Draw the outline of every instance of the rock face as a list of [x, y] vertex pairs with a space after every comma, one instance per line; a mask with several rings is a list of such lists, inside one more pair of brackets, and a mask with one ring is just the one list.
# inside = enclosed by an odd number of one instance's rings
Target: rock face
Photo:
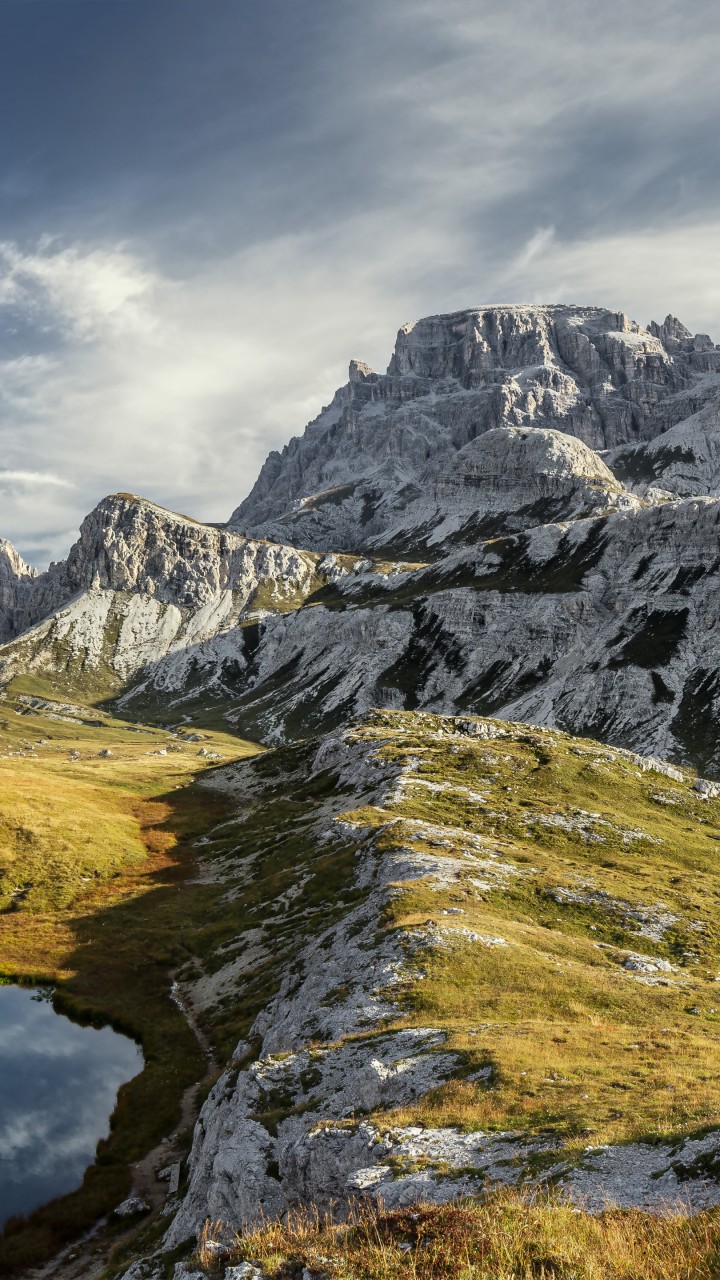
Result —
[[667, 496], [720, 495], [720, 375], [707, 376], [689, 390], [669, 398], [655, 416], [655, 425], [665, 428], [646, 443], [622, 447], [611, 452], [607, 459], [617, 476], [639, 493], [652, 496], [653, 491], [663, 491]]
[[[386, 376], [353, 361], [350, 381], [303, 437], [269, 460], [241, 512], [243, 523], [288, 537], [276, 544], [228, 528], [204, 525], [127, 494], [112, 495], [89, 515], [67, 560], [35, 578], [7, 546], [0, 557], [3, 638], [0, 677], [28, 669], [120, 693], [128, 709], [198, 696], [224, 699], [226, 715], [246, 732], [272, 742], [326, 730], [373, 705], [500, 713], [557, 725], [719, 771], [720, 689], [716, 677], [717, 499], [675, 497], [716, 487], [720, 352], [706, 336], [693, 337], [673, 318], [644, 330], [621, 314], [588, 307], [490, 307], [423, 320], [402, 329]], [[424, 565], [370, 560], [329, 551], [334, 544], [391, 549]], [[297, 550], [295, 542], [319, 545], [320, 551]], [[609, 446], [605, 462], [590, 446]]]
[[11, 543], [0, 538], [0, 643], [6, 641], [20, 628], [19, 621], [24, 613], [24, 602], [35, 582], [36, 574], [21, 558]]
[[[594, 450], [612, 448], [653, 435], [665, 429], [654, 417], [666, 400], [720, 369], [720, 352], [704, 334], [694, 338], [672, 317], [646, 331], [623, 314], [597, 308], [508, 306], [483, 308], [423, 319], [400, 330], [387, 374], [377, 374], [353, 361], [348, 383], [304, 433], [268, 459], [251, 494], [232, 515], [229, 524], [249, 533], [309, 547], [369, 548], [402, 554], [437, 546], [441, 515], [453, 523], [455, 536], [478, 537], [484, 514], [502, 512], [502, 492], [489, 472], [473, 494], [476, 454], [471, 444], [488, 431], [501, 427], [550, 429], [574, 436]], [[577, 458], [581, 489], [586, 460]], [[532, 471], [522, 472], [532, 494]], [[473, 497], [477, 498], [475, 522], [470, 517]], [[572, 496], [564, 514], [573, 514]]]
[[66, 560], [26, 583], [9, 625], [23, 637], [0, 653], [0, 665], [6, 678], [23, 669], [52, 673], [83, 668], [112, 683], [129, 678], [168, 653], [183, 654], [189, 679], [197, 646], [211, 641], [223, 653], [224, 635], [241, 620], [258, 620], [269, 610], [282, 614], [362, 563], [349, 557], [322, 556], [243, 537], [175, 514], [146, 501], [122, 494], [106, 498], [83, 522], [79, 539]]
[[[244, 733], [271, 743], [328, 730], [373, 706], [496, 714], [549, 724], [695, 765], [713, 777], [720, 773], [720, 683], [717, 679], [720, 499], [698, 498], [652, 505], [640, 504], [602, 516], [549, 524], [454, 551], [428, 567], [388, 566], [267, 544], [176, 519], [149, 504], [111, 501], [91, 517], [83, 554], [72, 553], [73, 583], [89, 586], [0, 651], [0, 677], [28, 670], [96, 684], [122, 694], [122, 706], [141, 715], [149, 705], [181, 708], [188, 697], [222, 702], [226, 717]], [[90, 524], [102, 530], [96, 541], [87, 537]], [[523, 449], [522, 431], [510, 437]]]
[[[271, 743], [326, 730], [373, 706], [495, 714], [553, 725], [680, 761], [689, 760], [711, 775], [720, 772], [720, 683], [717, 679], [720, 500], [704, 498], [673, 502], [571, 522], [555, 523], [460, 550], [427, 567], [384, 572], [360, 563], [308, 596], [299, 595], [288, 609], [227, 613], [225, 627], [205, 640], [199, 630], [202, 609], [185, 623], [147, 597], [99, 591], [88, 593], [3, 651], [5, 665], [46, 663], [51, 629], [67, 637], [83, 671], [101, 662], [95, 637], [109, 633], [97, 612], [101, 607], [127, 617], [106, 660], [130, 682], [122, 704], [139, 712], [152, 692], [180, 705], [188, 690], [222, 688], [226, 714], [245, 733]], [[151, 618], [140, 646], [139, 616]], [[198, 642], [187, 642], [191, 626]]]

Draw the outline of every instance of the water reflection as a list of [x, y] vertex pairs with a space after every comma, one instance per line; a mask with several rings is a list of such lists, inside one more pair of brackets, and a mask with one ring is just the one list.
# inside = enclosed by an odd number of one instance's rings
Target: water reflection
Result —
[[85, 1168], [93, 1161], [98, 1140], [106, 1135], [119, 1086], [142, 1070], [142, 1055], [133, 1041], [106, 1028], [81, 1027], [53, 1010], [51, 1003], [39, 993], [13, 986], [0, 986], [0, 1227], [14, 1214], [26, 1213], [48, 1200], [80, 1185]]

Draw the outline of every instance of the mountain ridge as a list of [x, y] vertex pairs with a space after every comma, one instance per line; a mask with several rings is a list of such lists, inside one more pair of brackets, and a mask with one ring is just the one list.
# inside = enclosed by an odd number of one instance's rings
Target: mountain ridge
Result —
[[[720, 349], [671, 318], [646, 330], [618, 311], [557, 305], [475, 309], [432, 317], [401, 328], [387, 376], [352, 361], [350, 382], [305, 434], [268, 462], [247, 502], [267, 511], [310, 474], [346, 482], [297, 500], [294, 512], [245, 533], [235, 524], [207, 525], [127, 493], [106, 497], [86, 519], [67, 560], [34, 577], [7, 552], [4, 564], [0, 680], [27, 675], [59, 684], [69, 697], [83, 681], [138, 714], [189, 715], [203, 699], [239, 729], [269, 743], [327, 729], [376, 705], [507, 715], [600, 735], [635, 749], [720, 771], [716, 741], [720, 716], [720, 689], [713, 674], [717, 497], [710, 495], [720, 436]], [[377, 462], [390, 487], [375, 501], [359, 471], [379, 440]], [[598, 454], [577, 433], [599, 432], [635, 436]]]
[[[361, 532], [364, 547], [384, 549], [389, 526], [443, 468], [452, 469], [461, 450], [488, 430], [500, 426], [545, 428], [573, 435], [593, 449], [614, 449], [661, 433], [653, 417], [659, 405], [720, 369], [720, 351], [705, 334], [693, 336], [672, 316], [646, 330], [620, 311], [559, 305], [480, 308], [429, 317], [401, 328], [386, 375], [375, 373], [353, 360], [348, 382], [306, 430], [279, 453], [271, 453], [251, 493], [230, 517], [230, 524], [249, 532], [271, 531], [273, 537], [300, 545], [348, 547]], [[422, 536], [423, 519], [415, 517], [410, 533]]]
[[[197, 1280], [210, 1221], [219, 1239], [203, 1260], [227, 1280], [267, 1280], [272, 1270], [232, 1266], [240, 1229], [308, 1207], [343, 1214], [353, 1198], [382, 1210], [484, 1196], [494, 1187], [556, 1188], [560, 1198], [600, 1214], [609, 1197], [630, 1209], [655, 1211], [661, 1199], [707, 1214], [720, 1207], [716, 1005], [720, 942], [715, 914], [720, 779], [720, 349], [673, 318], [643, 329], [621, 312], [560, 305], [469, 309], [403, 326], [386, 375], [353, 360], [348, 383], [304, 434], [266, 462], [253, 491], [226, 525], [204, 523], [127, 492], [106, 496], [85, 519], [67, 559], [36, 575], [8, 543], [0, 543], [0, 781], [35, 805], [2, 868], [16, 954], [38, 934], [30, 914], [47, 901], [43, 858], [59, 885], [53, 824], [43, 824], [43, 779], [109, 811], [125, 832], [150, 896], [137, 916], [138, 884], [96, 835], [64, 853], [65, 895], [49, 927], [71, 931], [93, 893], [116, 904], [85, 922], [85, 1000], [124, 1018], [142, 970], [145, 1021], [170, 1010], [178, 1045], [191, 1040], [210, 1092], [200, 1106], [181, 1096], [195, 1134], [155, 1133], [154, 1103], [140, 1128], [162, 1143], [132, 1165], [116, 1156], [106, 1184], [141, 1191], [154, 1218], [111, 1264], [127, 1280]], [[154, 1184], [171, 1149], [188, 1174], [167, 1196]], [[124, 991], [102, 986], [103, 936], [112, 939]], [[174, 1080], [173, 1046], [153, 1044], [153, 1069]], [[137, 1148], [132, 1117], [123, 1103], [116, 1151]], [[40, 1249], [32, 1221], [0, 1253]], [[157, 850], [178, 869], [154, 887], [149, 863]], [[61, 1278], [85, 1280], [83, 1249]], [[163, 914], [163, 942], [155, 951], [153, 901]], [[62, 991], [74, 952], [63, 953]]]

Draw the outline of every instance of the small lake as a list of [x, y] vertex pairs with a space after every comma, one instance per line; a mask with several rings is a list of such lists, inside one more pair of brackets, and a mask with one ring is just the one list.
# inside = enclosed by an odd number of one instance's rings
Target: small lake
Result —
[[0, 985], [0, 1228], [14, 1214], [25, 1214], [53, 1198], [79, 1187], [85, 1170], [93, 1161], [97, 1142], [107, 1134], [119, 1087], [143, 1069], [142, 1053], [134, 1042], [108, 1028], [84, 1027], [55, 1012], [47, 994], [20, 987]]

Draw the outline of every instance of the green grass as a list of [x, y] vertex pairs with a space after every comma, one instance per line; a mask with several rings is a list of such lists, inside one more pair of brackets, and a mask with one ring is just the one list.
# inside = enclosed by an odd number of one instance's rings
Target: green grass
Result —
[[[0, 1242], [0, 1268], [28, 1265], [87, 1227], [126, 1193], [130, 1163], [174, 1128], [183, 1090], [206, 1070], [197, 1042], [167, 993], [171, 973], [198, 999], [198, 1018], [222, 1063], [294, 966], [307, 937], [330, 926], [364, 897], [354, 884], [357, 844], [373, 828], [378, 849], [402, 846], [444, 857], [465, 853], [508, 868], [500, 878], [464, 859], [460, 875], [444, 889], [429, 880], [408, 881], [390, 897], [379, 930], [462, 927], [508, 944], [488, 947], [456, 932], [422, 953], [423, 978], [393, 989], [395, 1024], [443, 1027], [461, 1063], [454, 1079], [412, 1105], [374, 1116], [380, 1128], [414, 1123], [553, 1134], [570, 1161], [581, 1161], [587, 1145], [666, 1136], [676, 1140], [720, 1123], [720, 925], [720, 801], [704, 800], [691, 786], [639, 768], [619, 751], [552, 731], [495, 723], [502, 736], [487, 741], [461, 733], [463, 721], [418, 713], [376, 712], [351, 732], [368, 752], [396, 765], [411, 765], [412, 784], [393, 802], [358, 809], [351, 780], [341, 790], [332, 771], [309, 777], [317, 743], [307, 742], [256, 755], [240, 767], [233, 796], [223, 792], [194, 746], [163, 756], [147, 755], [171, 742], [166, 729], [128, 724], [91, 708], [55, 722], [16, 691], [6, 697], [0, 715], [0, 817], [12, 837], [3, 888], [31, 884], [24, 896], [6, 895], [0, 922], [0, 974], [56, 981], [60, 1006], [115, 1023], [141, 1040], [147, 1069], [121, 1091], [112, 1131], [80, 1192], [46, 1208]], [[621, 967], [628, 950], [668, 961], [676, 970], [656, 975], [665, 985], [647, 985]], [[268, 1096], [260, 1119], [272, 1130], [293, 1108], [292, 1099]], [[254, 748], [218, 734], [202, 745], [217, 746], [229, 760]], [[638, 932], [654, 912], [667, 926], [655, 940]], [[632, 1271], [566, 1270], [547, 1275], [630, 1276]], [[485, 1064], [493, 1067], [489, 1083], [472, 1082], [467, 1076]], [[330, 813], [351, 819], [325, 840]], [[650, 1228], [640, 1214], [630, 1234], [646, 1240]], [[198, 846], [207, 875], [197, 876]], [[11, 806], [22, 795], [22, 822]], [[580, 890], [588, 901], [562, 900]], [[42, 875], [42, 849], [52, 874]]]
[[[141, 1074], [121, 1089], [109, 1138], [102, 1143], [80, 1190], [34, 1213], [28, 1223], [11, 1222], [0, 1240], [0, 1269], [4, 1274], [47, 1257], [61, 1244], [83, 1232], [127, 1194], [130, 1183], [129, 1166], [176, 1126], [183, 1091], [203, 1074], [207, 1066], [192, 1030], [169, 998], [170, 972], [187, 959], [185, 934], [205, 927], [218, 893], [216, 886], [192, 885], [191, 842], [231, 812], [221, 793], [198, 794], [191, 783], [209, 763], [197, 754], [199, 747], [152, 727], [134, 725], [89, 708], [70, 709], [60, 704], [32, 705], [33, 694], [7, 693], [0, 701], [0, 977], [55, 985], [55, 1006], [82, 1019], [111, 1023], [140, 1042], [146, 1064]], [[226, 734], [208, 734], [202, 745], [234, 760], [259, 748]], [[158, 756], [168, 743], [181, 748]]]
[[[174, 973], [190, 992], [195, 979], [208, 979], [243, 955], [247, 930], [263, 933], [263, 949], [247, 963], [242, 977], [199, 1005], [196, 1015], [223, 1063], [277, 989], [305, 936], [332, 923], [353, 900], [354, 847], [342, 838], [320, 845], [311, 827], [333, 784], [327, 774], [306, 785], [308, 746], [293, 747], [247, 761], [256, 803], [240, 805], [214, 784], [197, 742], [165, 756], [146, 754], [179, 741], [158, 728], [132, 725], [89, 708], [59, 722], [11, 693], [2, 704], [4, 759], [0, 759], [1, 816], [14, 842], [4, 856], [11, 883], [31, 883], [31, 890], [18, 900], [10, 897], [0, 915], [0, 976], [54, 983], [56, 1007], [77, 1016], [111, 1024], [141, 1042], [146, 1069], [121, 1089], [109, 1139], [102, 1144], [81, 1188], [7, 1228], [0, 1240], [1, 1273], [36, 1264], [88, 1228], [129, 1193], [131, 1164], [177, 1128], [183, 1092], [208, 1069], [191, 1028], [169, 997], [170, 978]], [[209, 733], [202, 746], [221, 750], [226, 761], [247, 756], [259, 748], [228, 735]], [[195, 852], [199, 838], [209, 875], [197, 879]], [[103, 759], [96, 753], [108, 745], [114, 755]], [[43, 854], [52, 874], [42, 875]], [[301, 881], [302, 898], [292, 896]]]
[[[147, 855], [147, 815], [156, 799], [172, 789], [186, 785], [208, 763], [197, 753], [201, 745], [228, 760], [258, 749], [224, 732], [207, 733], [202, 743], [189, 743], [184, 729], [177, 734], [124, 721], [93, 709], [62, 710], [63, 705], [47, 701], [36, 707], [37, 697], [22, 693], [29, 683], [21, 683], [0, 700], [0, 912], [11, 910], [36, 911], [66, 909], [96, 881], [108, 881]], [[154, 833], [154, 844], [172, 844], [173, 836]]]
[[[429, 881], [409, 881], [388, 908], [386, 927], [457, 926], [506, 941], [507, 946], [485, 946], [456, 935], [423, 956], [424, 981], [407, 984], [398, 1010], [410, 1022], [447, 1028], [450, 1045], [494, 1067], [491, 1088], [455, 1079], [413, 1106], [382, 1117], [382, 1123], [462, 1124], [466, 1128], [552, 1130], [574, 1150], [585, 1144], [682, 1133], [720, 1122], [720, 986], [715, 980], [720, 971], [720, 802], [703, 800], [690, 786], [638, 768], [617, 751], [551, 731], [509, 726], [507, 736], [493, 741], [437, 737], [438, 726], [452, 731], [454, 721], [404, 713], [377, 713], [360, 735], [374, 741], [383, 759], [419, 762], [412, 777], [447, 789], [411, 786], [391, 809], [362, 810], [354, 819], [378, 827], [380, 848], [401, 845], [442, 856], [468, 849], [467, 832], [519, 873], [483, 889], [483, 872], [468, 867], [449, 890]], [[663, 985], [647, 985], [621, 967], [628, 950], [670, 962], [677, 972], [654, 975]], [[660, 938], [643, 937], [635, 914], [675, 916]], [[608, 895], [582, 903], [557, 901], [564, 891]], [[462, 788], [487, 797], [485, 804], [467, 797]], [[438, 839], [419, 823], [443, 827]], [[586, 830], [556, 826], [557, 818]]]

